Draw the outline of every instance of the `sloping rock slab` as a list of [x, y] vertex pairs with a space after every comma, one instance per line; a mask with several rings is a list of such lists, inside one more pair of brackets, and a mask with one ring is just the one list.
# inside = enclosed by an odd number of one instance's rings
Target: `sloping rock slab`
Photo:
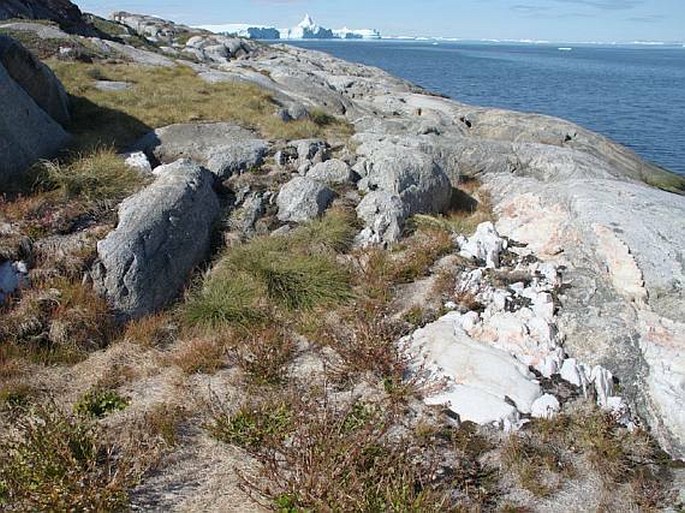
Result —
[[187, 159], [156, 169], [157, 180], [145, 189], [126, 199], [119, 208], [119, 223], [116, 229], [97, 245], [98, 260], [92, 272], [96, 289], [107, 296], [117, 311], [127, 317], [135, 318], [154, 312], [175, 298], [184, 284], [189, 273], [207, 254], [209, 249], [211, 226], [219, 214], [219, 202], [212, 188], [214, 179], [211, 173]]
[[8, 189], [30, 165], [40, 158], [48, 158], [52, 156], [69, 141], [69, 136], [58, 123], [39, 107], [24, 89], [11, 79], [4, 66], [0, 65], [0, 125], [0, 191]]
[[197, 124], [190, 123], [170, 125], [156, 130], [146, 135], [135, 145], [135, 149], [143, 151], [152, 158], [163, 163], [169, 163], [181, 158], [190, 158], [202, 164], [221, 180], [229, 178], [232, 174], [242, 172], [261, 164], [268, 150], [268, 146], [266, 142], [255, 137], [253, 133], [238, 126], [227, 123], [211, 123]]
[[17, 41], [9, 37], [0, 35], [0, 61], [14, 81], [22, 87], [44, 111], [60, 124], [65, 125], [70, 119], [68, 96], [64, 88], [52, 71], [35, 57]]

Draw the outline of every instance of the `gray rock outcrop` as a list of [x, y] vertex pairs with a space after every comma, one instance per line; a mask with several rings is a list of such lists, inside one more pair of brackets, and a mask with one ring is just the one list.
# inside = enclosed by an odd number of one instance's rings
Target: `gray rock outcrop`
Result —
[[268, 150], [268, 143], [255, 137], [253, 133], [235, 125], [227, 123], [189, 123], [172, 125], [158, 129], [148, 134], [135, 144], [133, 150], [144, 151], [151, 159], [164, 163], [169, 163], [181, 158], [190, 158], [200, 163], [215, 174], [218, 179], [223, 180], [229, 178], [232, 174], [246, 171], [261, 164]]
[[119, 222], [117, 228], [97, 245], [98, 260], [91, 273], [97, 290], [106, 295], [117, 312], [124, 316], [136, 318], [153, 312], [167, 304], [176, 297], [185, 283], [190, 272], [208, 254], [212, 225], [219, 213], [219, 202], [212, 188], [214, 179], [212, 174], [189, 160], [181, 160], [156, 169], [158, 178], [149, 186], [124, 201], [119, 207]]
[[31, 96], [36, 103], [56, 121], [65, 126], [70, 121], [69, 98], [61, 83], [50, 69], [36, 58], [17, 41], [9, 37], [0, 35], [0, 62], [11, 77], [18, 84]]
[[70, 32], [88, 36], [93, 35], [97, 32], [94, 27], [86, 23], [83, 18], [83, 14], [77, 6], [68, 0], [5, 0], [0, 5], [0, 20], [18, 18], [42, 20], [50, 20], [59, 24], [61, 28]]
[[379, 244], [390, 244], [396, 242], [400, 239], [407, 216], [407, 210], [401, 198], [397, 195], [385, 190], [378, 190], [367, 193], [356, 208], [357, 216], [364, 223], [365, 227], [357, 237], [357, 241], [360, 245]]
[[278, 214], [277, 215], [278, 219], [284, 222], [294, 222], [299, 223], [308, 221], [322, 214], [330, 204], [334, 198], [334, 193], [326, 186], [316, 181], [303, 177], [296, 177], [281, 187], [280, 191], [277, 198]]
[[317, 164], [310, 168], [306, 175], [309, 178], [327, 185], [342, 185], [352, 183], [354, 179], [354, 174], [348, 164], [342, 160], [332, 159]]
[[28, 168], [38, 159], [51, 157], [69, 141], [69, 136], [57, 122], [38, 106], [31, 96], [11, 78], [4, 66], [0, 64], [0, 120], [0, 191], [10, 189]]

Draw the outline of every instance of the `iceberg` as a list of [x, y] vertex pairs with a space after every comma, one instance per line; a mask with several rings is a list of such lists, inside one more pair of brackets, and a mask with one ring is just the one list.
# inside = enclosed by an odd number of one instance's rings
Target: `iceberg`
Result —
[[223, 24], [221, 25], [207, 25], [199, 26], [199, 28], [218, 34], [235, 36], [250, 39], [281, 39], [280, 31], [277, 28], [270, 26], [243, 24]]
[[303, 20], [295, 27], [281, 30], [281, 39], [333, 39], [335, 36], [332, 30], [322, 27], [315, 23], [312, 17], [306, 14]]
[[341, 29], [334, 29], [333, 32], [336, 38], [343, 39], [371, 39], [378, 40], [382, 37], [380, 32], [374, 29], [358, 29], [356, 30], [345, 27]]
[[371, 39], [377, 40], [382, 38], [381, 33], [374, 29], [350, 29], [346, 27], [339, 29], [330, 29], [318, 25], [308, 13], [297, 26], [289, 28], [279, 28], [264, 25], [239, 23], [212, 25], [204, 25], [196, 27], [218, 34], [236, 36], [251, 39], [279, 39], [290, 40], [313, 39], [341, 39], [348, 40]]

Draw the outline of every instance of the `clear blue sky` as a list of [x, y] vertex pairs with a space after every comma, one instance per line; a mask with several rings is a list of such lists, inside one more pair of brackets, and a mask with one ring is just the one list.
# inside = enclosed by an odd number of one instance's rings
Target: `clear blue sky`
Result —
[[152, 14], [188, 24], [252, 23], [288, 27], [297, 24], [307, 12], [321, 25], [332, 28], [339, 28], [345, 25], [351, 28], [376, 28], [386, 35], [407, 35], [450, 36], [471, 39], [495, 38], [500, 39], [532, 39], [558, 41], [627, 41], [642, 40], [685, 41], [685, 0], [418, 0], [414, 1], [392, 0], [161, 0], [136, 1], [126, 0], [75, 0], [83, 11], [106, 15], [115, 10]]

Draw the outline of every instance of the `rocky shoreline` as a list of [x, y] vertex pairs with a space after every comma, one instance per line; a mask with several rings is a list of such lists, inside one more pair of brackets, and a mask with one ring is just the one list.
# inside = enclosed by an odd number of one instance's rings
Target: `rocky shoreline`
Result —
[[[342, 203], [355, 210], [358, 226], [354, 239], [355, 248], [390, 248], [401, 242], [416, 217], [428, 216], [435, 222], [464, 198], [457, 195], [457, 187], [476, 178], [491, 198], [495, 220], [479, 224], [474, 234], [452, 234], [452, 254], [437, 265], [456, 276], [436, 318], [395, 341], [411, 362], [409, 380], [418, 379], [430, 392], [423, 397], [427, 404], [446, 405], [459, 420], [511, 430], [520, 429], [533, 418], [551, 419], [577, 398], [588, 398], [630, 430], [644, 426], [672, 458], [685, 459], [685, 196], [646, 185], [664, 177], [664, 172], [608, 139], [568, 122], [544, 116], [469, 106], [432, 94], [375, 68], [345, 62], [321, 53], [279, 45], [271, 46], [200, 32], [162, 20], [128, 14], [116, 17], [125, 36], [118, 41], [65, 34], [58, 54], [75, 54], [74, 39], [109, 56], [142, 66], [165, 67], [189, 66], [206, 84], [247, 84], [268, 92], [275, 105], [275, 118], [284, 123], [336, 116], [354, 128], [350, 138], [275, 140], [232, 123], [198, 121], [155, 128], [119, 154], [149, 184], [119, 204], [117, 227], [98, 239], [96, 256], [86, 280], [107, 302], [120, 319], [137, 319], [157, 313], [178, 299], [193, 272], [213, 252], [212, 232], [220, 221], [231, 228], [224, 233], [248, 240], [256, 234], [284, 236]], [[50, 106], [64, 105], [65, 92], [56, 77], [18, 44], [4, 37], [0, 40], [0, 101], [3, 114], [0, 178], [10, 184], [38, 157], [49, 157], [66, 144], [68, 118], [36, 97], [51, 88]], [[0, 263], [0, 300], [31, 286], [27, 263], [15, 252]], [[164, 47], [144, 48], [126, 44], [133, 37], [164, 39]], [[42, 77], [40, 94], [27, 89], [18, 76]], [[45, 28], [12, 25], [13, 29], [39, 32]], [[124, 81], [118, 90], [137, 87]]]

